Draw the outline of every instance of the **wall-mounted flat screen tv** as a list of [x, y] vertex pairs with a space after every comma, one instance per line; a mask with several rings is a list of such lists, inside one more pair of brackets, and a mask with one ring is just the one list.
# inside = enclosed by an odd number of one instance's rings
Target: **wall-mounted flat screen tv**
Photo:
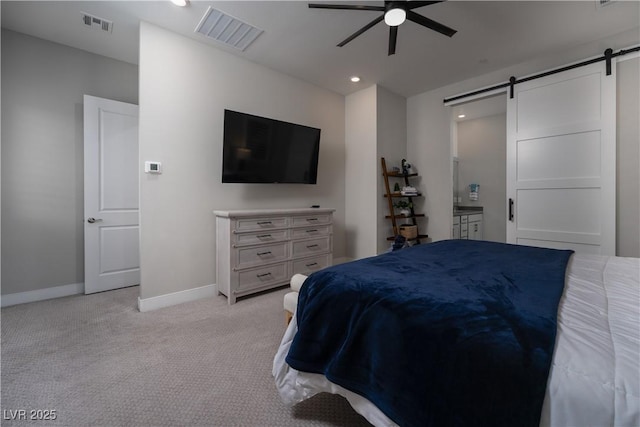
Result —
[[223, 159], [222, 183], [293, 183], [316, 184], [320, 135], [320, 129], [252, 115], [225, 109], [224, 116]]

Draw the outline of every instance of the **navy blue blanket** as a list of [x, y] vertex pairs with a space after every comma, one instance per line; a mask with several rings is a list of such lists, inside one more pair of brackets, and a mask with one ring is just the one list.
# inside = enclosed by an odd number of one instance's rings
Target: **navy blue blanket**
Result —
[[286, 359], [287, 363], [296, 370], [324, 374], [330, 381], [365, 397], [400, 426], [519, 426], [538, 426], [555, 342], [558, 303], [563, 292], [566, 266], [572, 252], [479, 241], [451, 240], [417, 246], [325, 269], [309, 276], [300, 291], [297, 310], [298, 330]]

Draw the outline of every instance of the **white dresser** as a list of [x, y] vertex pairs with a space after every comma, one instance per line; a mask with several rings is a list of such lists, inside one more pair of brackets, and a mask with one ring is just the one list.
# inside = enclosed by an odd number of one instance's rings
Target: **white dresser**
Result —
[[334, 209], [308, 208], [300, 209], [243, 210], [229, 211], [214, 211], [216, 218], [217, 252], [216, 261], [216, 281], [219, 292], [227, 296], [229, 304], [234, 304], [238, 297], [287, 284], [293, 274], [299, 273], [307, 275], [332, 264], [332, 217]]
[[483, 214], [475, 212], [470, 214], [460, 213], [455, 214], [453, 218], [451, 238], [454, 239], [483, 240]]

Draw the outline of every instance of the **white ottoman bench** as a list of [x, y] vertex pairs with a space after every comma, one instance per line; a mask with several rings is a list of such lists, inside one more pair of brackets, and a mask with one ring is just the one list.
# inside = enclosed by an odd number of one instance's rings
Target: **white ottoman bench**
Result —
[[297, 307], [298, 293], [307, 276], [300, 274], [295, 274], [291, 279], [290, 286], [292, 291], [284, 295], [283, 305], [285, 314], [285, 320], [286, 324], [289, 324], [295, 311]]

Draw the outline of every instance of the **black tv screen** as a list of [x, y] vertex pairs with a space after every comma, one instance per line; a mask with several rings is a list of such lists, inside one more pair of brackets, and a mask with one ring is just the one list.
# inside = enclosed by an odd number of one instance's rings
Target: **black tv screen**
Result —
[[320, 129], [305, 126], [233, 111], [224, 110], [223, 163], [222, 183], [293, 183], [316, 184], [320, 134]]

